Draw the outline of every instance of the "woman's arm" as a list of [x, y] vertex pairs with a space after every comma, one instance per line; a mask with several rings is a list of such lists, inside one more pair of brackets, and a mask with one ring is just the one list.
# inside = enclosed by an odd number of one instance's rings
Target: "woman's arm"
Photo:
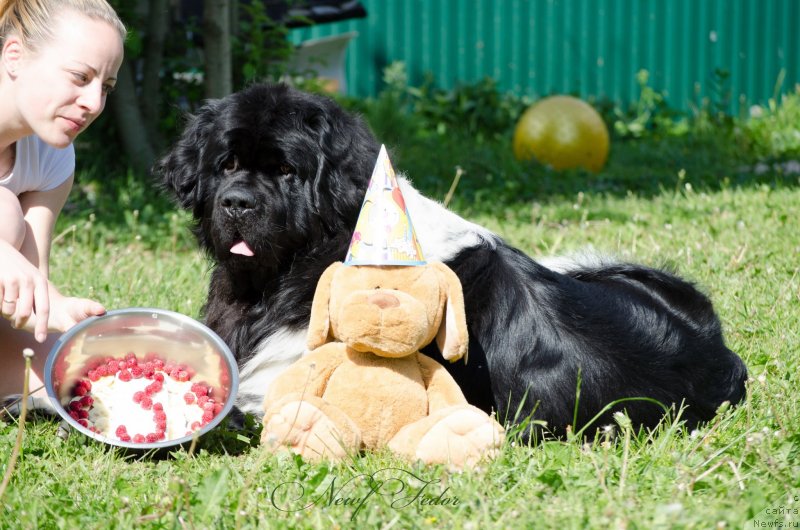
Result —
[[67, 199], [73, 184], [74, 175], [71, 175], [65, 182], [52, 190], [22, 193], [19, 198], [20, 203], [27, 226], [27, 232], [20, 251], [26, 258], [40, 270], [45, 277], [49, 279], [49, 257], [53, 232], [56, 221]]
[[35, 281], [19, 287], [18, 315], [14, 326], [23, 327], [35, 311], [34, 333], [37, 340], [42, 341], [47, 334], [50, 311], [50, 296], [53, 290], [49, 280], [49, 258], [52, 236], [56, 220], [66, 201], [73, 183], [74, 175], [70, 175], [66, 181], [54, 189], [45, 191], [27, 192], [20, 195], [19, 199], [26, 225], [26, 234], [19, 252], [39, 271], [46, 282]]

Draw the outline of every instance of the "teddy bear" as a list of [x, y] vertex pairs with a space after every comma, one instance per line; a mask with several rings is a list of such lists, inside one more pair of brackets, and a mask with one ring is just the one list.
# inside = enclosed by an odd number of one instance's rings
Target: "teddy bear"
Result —
[[290, 450], [314, 462], [323, 459], [338, 461], [363, 451], [385, 448], [408, 459], [460, 469], [496, 455], [504, 439], [504, 429], [494, 418], [468, 403], [458, 385], [442, 365], [418, 350], [435, 339], [444, 359], [454, 362], [467, 355], [468, 338], [461, 283], [453, 271], [439, 261], [419, 266], [350, 265], [337, 262], [327, 268], [318, 283], [313, 300], [308, 335], [309, 353], [283, 371], [271, 385], [264, 402], [262, 445], [273, 452]]

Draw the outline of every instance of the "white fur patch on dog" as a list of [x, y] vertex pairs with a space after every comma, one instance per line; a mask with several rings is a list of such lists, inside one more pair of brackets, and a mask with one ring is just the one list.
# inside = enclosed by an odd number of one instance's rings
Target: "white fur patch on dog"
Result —
[[589, 247], [572, 253], [559, 256], [548, 256], [534, 258], [538, 263], [554, 272], [565, 273], [576, 270], [594, 269], [619, 263], [621, 261], [610, 255], [601, 253], [592, 247]]
[[259, 396], [262, 400], [273, 380], [290, 365], [300, 358], [306, 351], [307, 328], [295, 329], [284, 328], [263, 340], [259, 346], [255, 355], [247, 361], [240, 371], [239, 394], [237, 405], [243, 412], [252, 414], [259, 418], [263, 415], [261, 399], [253, 399], [252, 396]]
[[477, 224], [467, 221], [456, 214], [448, 210], [441, 204], [423, 196], [404, 178], [400, 176], [398, 180], [414, 229], [427, 261], [446, 261], [453, 258], [464, 249], [482, 244], [495, 246], [497, 236], [489, 230]]

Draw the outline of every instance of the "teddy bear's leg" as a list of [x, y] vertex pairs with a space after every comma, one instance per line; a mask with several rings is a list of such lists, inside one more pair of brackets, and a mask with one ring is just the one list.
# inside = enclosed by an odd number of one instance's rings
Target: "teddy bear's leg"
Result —
[[389, 448], [394, 452], [428, 463], [445, 463], [456, 469], [461, 469], [467, 466], [473, 466], [483, 458], [493, 458], [502, 444], [505, 436], [504, 429], [491, 417], [481, 410], [471, 405], [455, 405], [438, 410], [427, 417], [405, 426], [389, 441]]
[[315, 396], [302, 396], [297, 394], [284, 397], [271, 405], [263, 418], [263, 428], [261, 438], [262, 445], [274, 452], [288, 450], [301, 455], [308, 460], [316, 461], [324, 459], [339, 460], [359, 450], [361, 443], [360, 429], [343, 411]]

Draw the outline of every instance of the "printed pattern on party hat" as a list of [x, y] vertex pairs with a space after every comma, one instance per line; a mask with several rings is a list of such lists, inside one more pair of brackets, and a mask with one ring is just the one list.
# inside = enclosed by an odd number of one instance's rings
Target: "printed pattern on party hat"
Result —
[[345, 260], [345, 265], [406, 265], [410, 266], [425, 265], [425, 261], [392, 166], [385, 148], [382, 144], [368, 187]]

